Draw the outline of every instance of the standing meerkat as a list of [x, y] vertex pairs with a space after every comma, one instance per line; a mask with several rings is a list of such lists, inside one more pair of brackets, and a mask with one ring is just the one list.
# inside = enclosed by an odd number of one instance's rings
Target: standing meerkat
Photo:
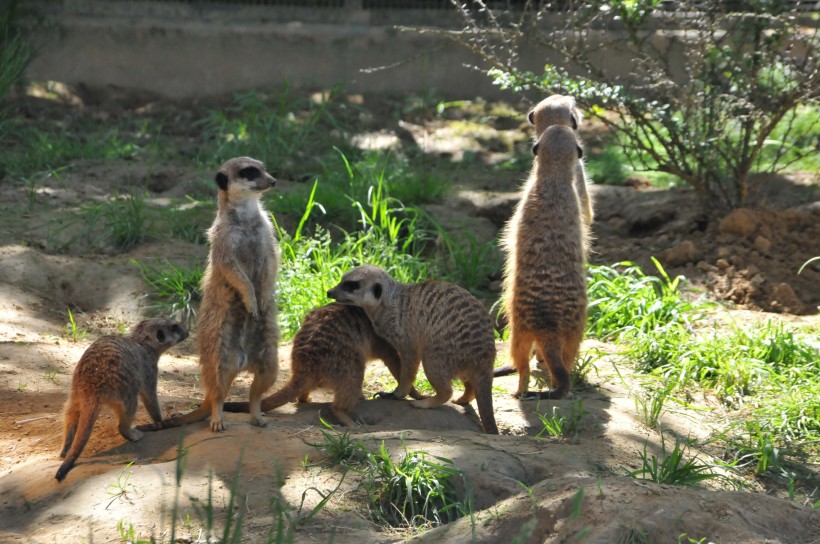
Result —
[[[534, 163], [520, 200], [502, 235], [502, 243], [507, 253], [504, 275], [504, 298], [510, 333], [510, 353], [513, 366], [519, 373], [518, 397], [561, 399], [570, 389], [570, 372], [577, 356], [585, 327], [587, 301], [585, 269], [586, 239], [586, 224], [581, 216], [577, 187], [578, 165], [583, 153], [572, 128], [556, 125], [547, 128], [533, 147]], [[540, 363], [546, 362], [554, 389], [528, 395], [529, 363], [533, 343]]]
[[65, 406], [65, 441], [59, 458], [65, 459], [54, 477], [61, 482], [73, 467], [89, 439], [95, 422], [103, 405], [113, 408], [119, 420], [119, 433], [132, 442], [142, 438], [142, 433], [131, 426], [137, 410], [137, 399], [140, 397], [152, 420], [160, 423], [162, 416], [157, 395], [158, 359], [163, 352], [187, 338], [188, 334], [178, 323], [164, 319], [151, 319], [140, 322], [127, 336], [105, 336], [96, 340], [85, 350], [74, 371], [69, 397]]
[[373, 265], [363, 265], [346, 273], [339, 284], [328, 292], [328, 296], [342, 303], [361, 307], [370, 320], [377, 335], [388, 341], [398, 352], [401, 365], [396, 390], [381, 396], [399, 399], [409, 395], [421, 361], [428, 380], [436, 392], [435, 396], [410, 402], [415, 408], [430, 408], [442, 405], [452, 397], [452, 380], [458, 378], [464, 383], [465, 393], [454, 403], [465, 405], [475, 398], [482, 423], [486, 433], [498, 434], [492, 406], [492, 374], [495, 351], [492, 320], [480, 301], [464, 289], [451, 283], [431, 281], [407, 285], [393, 279], [382, 269]]
[[[291, 354], [292, 378], [282, 389], [263, 399], [261, 403], [262, 411], [267, 412], [294, 400], [308, 403], [310, 392], [322, 387], [334, 390], [334, 398], [331, 408], [334, 415], [344, 426], [355, 426], [353, 410], [362, 398], [362, 387], [367, 361], [381, 359], [395, 378], [399, 377], [400, 361], [395, 349], [386, 341], [376, 334], [369, 319], [361, 308], [334, 303], [315, 309], [306, 315], [300, 329], [294, 337]], [[249, 407], [247, 402], [229, 402], [224, 404], [224, 410], [230, 412], [247, 412]], [[423, 398], [413, 387], [409, 395], [415, 399]]]
[[[535, 127], [535, 140], [536, 142], [548, 127], [558, 125], [567, 126], [577, 131], [583, 118], [581, 111], [577, 107], [574, 97], [563, 95], [552, 95], [539, 102], [527, 115], [528, 122]], [[587, 178], [583, 161], [579, 160], [577, 165], [576, 188], [580, 201], [581, 212], [587, 226], [591, 225], [594, 218], [593, 203], [587, 187]]]
[[140, 430], [157, 430], [203, 420], [210, 414], [210, 427], [213, 432], [224, 431], [223, 403], [237, 374], [244, 369], [254, 375], [249, 394], [249, 408], [251, 425], [264, 426], [260, 404], [262, 396], [275, 381], [278, 371], [278, 328], [276, 320], [275, 287], [278, 268], [278, 251], [272, 224], [260, 200], [262, 193], [274, 186], [276, 180], [267, 173], [262, 162], [248, 157], [238, 157], [226, 161], [217, 172], [215, 179], [218, 189], [218, 207], [215, 220], [208, 232], [210, 247], [207, 267], [202, 282], [202, 300], [198, 315], [196, 335], [205, 398], [199, 407], [184, 415], [172, 417], [157, 425], [140, 426]]

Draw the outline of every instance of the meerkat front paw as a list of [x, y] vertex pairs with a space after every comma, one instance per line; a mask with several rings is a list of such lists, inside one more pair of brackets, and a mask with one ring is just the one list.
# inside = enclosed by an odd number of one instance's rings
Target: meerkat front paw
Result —
[[137, 441], [143, 438], [143, 433], [135, 428], [131, 428], [128, 432], [126, 438], [129, 440], [133, 441]]
[[210, 423], [211, 431], [214, 432], [222, 432], [226, 430], [226, 427], [224, 421], [220, 419], [216, 420], [211, 420], [211, 425]]
[[253, 415], [250, 420], [251, 425], [263, 428], [267, 426], [267, 423], [260, 414], [258, 415]]

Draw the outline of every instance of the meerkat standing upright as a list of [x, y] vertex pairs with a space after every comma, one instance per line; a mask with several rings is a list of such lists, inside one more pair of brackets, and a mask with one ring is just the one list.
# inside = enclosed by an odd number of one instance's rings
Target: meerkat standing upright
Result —
[[361, 307], [372, 323], [375, 332], [390, 343], [398, 352], [401, 364], [398, 386], [393, 392], [383, 395], [390, 398], [403, 398], [410, 393], [420, 362], [430, 383], [436, 392], [435, 396], [411, 402], [412, 406], [419, 408], [433, 408], [441, 405], [452, 398], [452, 380], [458, 378], [464, 383], [465, 393], [454, 403], [467, 404], [475, 398], [482, 423], [486, 433], [498, 434], [492, 406], [492, 370], [496, 352], [491, 318], [479, 300], [464, 289], [451, 283], [430, 281], [416, 284], [404, 284], [393, 279], [382, 269], [373, 265], [362, 265], [346, 273], [339, 284], [328, 292], [328, 296], [342, 303]]
[[119, 420], [119, 433], [132, 442], [142, 438], [142, 432], [131, 427], [137, 408], [137, 398], [140, 397], [151, 418], [157, 423], [163, 419], [157, 396], [158, 359], [163, 352], [187, 338], [188, 334], [177, 322], [163, 319], [151, 319], [140, 322], [127, 336], [104, 336], [93, 342], [81, 356], [73, 375], [70, 394], [65, 406], [65, 438], [60, 457], [64, 459], [55, 476], [58, 481], [62, 481], [73, 467], [89, 439], [95, 422], [103, 405], [110, 405], [115, 411]]
[[[567, 126], [577, 131], [583, 118], [574, 98], [566, 95], [553, 95], [544, 99], [528, 112], [527, 117], [528, 122], [535, 127], [535, 140], [536, 142], [548, 127], [556, 125]], [[577, 165], [576, 188], [580, 200], [581, 212], [587, 226], [591, 225], [594, 218], [593, 203], [587, 187], [587, 178], [583, 161], [579, 160]]]
[[[582, 217], [577, 189], [578, 165], [583, 153], [575, 134], [570, 127], [557, 125], [547, 128], [533, 147], [535, 157], [532, 170], [523, 190], [523, 195], [504, 231], [502, 243], [508, 253], [504, 274], [505, 311], [509, 322], [512, 365], [519, 371], [518, 397], [562, 398], [569, 391], [571, 370], [577, 356], [585, 327], [587, 299], [585, 268], [587, 226]], [[554, 389], [528, 395], [529, 363], [533, 343], [540, 362], [547, 363]]]
[[[387, 341], [376, 335], [370, 321], [361, 308], [337, 303], [333, 303], [315, 309], [306, 315], [301, 327], [294, 337], [291, 353], [292, 378], [283, 388], [262, 400], [261, 410], [267, 412], [296, 399], [300, 402], [308, 402], [311, 391], [321, 387], [333, 389], [334, 399], [331, 408], [334, 415], [345, 426], [355, 426], [353, 410], [362, 397], [362, 388], [367, 362], [373, 359], [381, 359], [395, 378], [399, 378], [401, 363], [395, 349]], [[248, 412], [248, 402], [226, 402], [223, 410], [231, 412]], [[413, 399], [423, 398], [413, 387], [409, 393]]]
[[223, 402], [236, 375], [244, 369], [254, 375], [249, 394], [250, 422], [255, 425], [264, 426], [260, 404], [263, 393], [275, 382], [278, 371], [278, 328], [276, 318], [275, 287], [278, 269], [278, 250], [271, 222], [260, 201], [261, 193], [274, 186], [276, 180], [266, 172], [262, 162], [248, 157], [238, 157], [226, 161], [217, 172], [215, 180], [218, 187], [218, 206], [216, 218], [208, 232], [210, 247], [207, 267], [202, 282], [202, 300], [198, 315], [196, 334], [205, 397], [201, 405], [191, 412], [165, 420], [159, 425], [140, 426], [140, 430], [156, 430], [203, 420], [210, 414], [211, 431], [224, 431]]

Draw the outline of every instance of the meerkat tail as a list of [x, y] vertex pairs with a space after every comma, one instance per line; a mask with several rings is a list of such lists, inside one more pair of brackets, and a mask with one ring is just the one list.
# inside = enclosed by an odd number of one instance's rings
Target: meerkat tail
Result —
[[493, 377], [500, 377], [509, 375], [517, 373], [518, 371], [512, 364], [509, 364], [493, 369]]
[[[261, 408], [262, 412], [267, 412], [294, 400], [302, 393], [304, 388], [296, 380], [292, 380], [280, 390], [266, 397], [261, 400]], [[249, 413], [249, 402], [224, 402], [222, 411], [234, 413]]]
[[63, 462], [55, 475], [56, 479], [61, 482], [64, 480], [68, 472], [72, 469], [87, 443], [91, 435], [92, 429], [100, 410], [100, 406], [96, 399], [90, 400], [80, 412], [75, 435], [72, 443], [66, 454]]
[[480, 418], [486, 434], [499, 434], [498, 428], [495, 420], [492, 402], [492, 384], [491, 379], [483, 380], [475, 384], [475, 398]]

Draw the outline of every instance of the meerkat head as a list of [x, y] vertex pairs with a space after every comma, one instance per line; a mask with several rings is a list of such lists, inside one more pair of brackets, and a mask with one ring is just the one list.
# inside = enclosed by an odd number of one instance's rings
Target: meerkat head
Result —
[[362, 308], [367, 312], [381, 305], [385, 294], [394, 281], [382, 268], [372, 265], [362, 265], [351, 270], [344, 275], [338, 285], [327, 292], [328, 297], [334, 299], [340, 303], [358, 306]]
[[160, 353], [188, 338], [188, 332], [178, 323], [174, 321], [166, 319], [155, 318], [142, 321], [131, 332], [130, 336], [146, 346], [151, 346]]
[[536, 128], [536, 138], [540, 136], [549, 126], [558, 125], [568, 126], [576, 131], [582, 120], [582, 115], [576, 104], [574, 97], [562, 95], [553, 95], [538, 103], [527, 115], [528, 122]]
[[249, 157], [238, 157], [229, 160], [222, 164], [216, 175], [215, 180], [219, 190], [231, 199], [242, 199], [254, 195], [258, 195], [275, 185], [276, 179], [266, 172], [264, 163]]
[[547, 128], [533, 146], [532, 151], [539, 162], [556, 162], [564, 164], [573, 163], [582, 158], [583, 158], [583, 150], [576, 135], [572, 129], [566, 126], [556, 125]]

